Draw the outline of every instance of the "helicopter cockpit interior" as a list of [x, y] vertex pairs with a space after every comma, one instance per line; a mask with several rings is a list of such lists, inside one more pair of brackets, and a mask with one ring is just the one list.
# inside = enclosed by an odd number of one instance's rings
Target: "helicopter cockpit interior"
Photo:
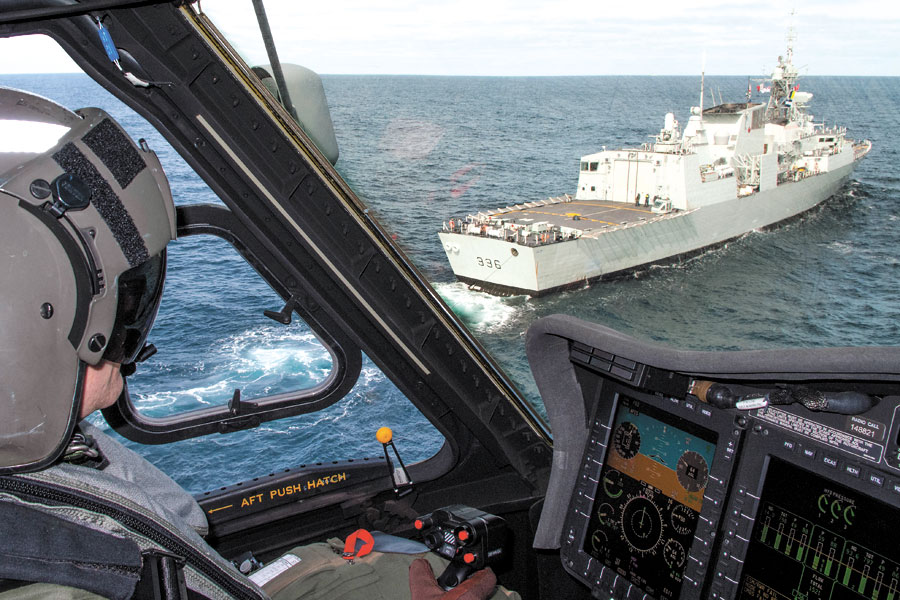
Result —
[[[320, 78], [307, 69], [281, 63], [268, 38], [268, 60], [253, 68], [197, 2], [153, 0], [20, 1], [0, 12], [0, 39], [39, 34], [51, 37], [91, 79], [144, 119], [207, 186], [197, 199], [176, 204], [178, 244], [187, 239], [189, 263], [220, 259], [217, 253], [189, 246], [196, 239], [215, 238], [274, 295], [246, 300], [273, 332], [302, 320], [302, 339], [315, 341], [317, 355], [301, 365], [323, 374], [298, 391], [269, 384], [269, 372], [248, 375], [261, 385], [251, 393], [198, 359], [184, 379], [202, 381], [184, 395], [205, 398], [181, 411], [156, 412], [127, 391], [103, 413], [104, 423], [163, 467], [190, 462], [201, 441], [211, 444], [199, 469], [255, 458], [254, 473], [242, 465], [227, 484], [201, 474], [187, 485], [209, 522], [206, 544], [250, 573], [297, 545], [350, 536], [360, 528], [417, 539], [452, 562], [448, 588], [489, 565], [502, 585], [529, 600], [554, 598], [799, 600], [804, 599], [900, 600], [900, 550], [888, 533], [900, 516], [900, 348], [731, 349], [730, 340], [692, 351], [688, 333], [660, 345], [581, 318], [512, 300], [501, 309], [527, 313], [527, 323], [501, 340], [488, 325], [478, 335], [431, 277], [439, 260], [411, 258], [413, 244], [426, 237], [399, 197], [400, 215], [393, 223], [356, 194], [368, 184], [390, 197], [395, 172], [381, 166], [358, 172], [339, 165], [333, 114], [353, 115], [357, 96], [384, 99], [411, 80], [325, 79], [341, 95], [330, 115]], [[408, 171], [431, 168], [443, 159], [428, 155], [445, 133], [419, 115], [383, 124], [381, 107], [345, 127], [360, 138], [377, 124], [399, 132], [405, 147], [373, 134], [368, 144]], [[175, 306], [188, 320], [162, 326], [197, 337], [220, 322], [232, 326], [217, 303]], [[479, 157], [453, 165], [444, 196], [455, 201], [470, 192], [486, 162]], [[638, 292], [626, 304], [654, 316], [661, 307]], [[183, 280], [225, 295], [227, 285], [188, 275]], [[341, 421], [352, 402], [368, 411], [363, 423]], [[395, 435], [378, 427], [414, 414]], [[234, 345], [235, 336], [209, 340], [208, 350]], [[286, 450], [312, 441], [302, 461]], [[427, 452], [418, 447], [420, 428], [429, 435]], [[502, 345], [518, 362], [495, 358]], [[456, 98], [436, 80], [436, 96]], [[315, 454], [328, 445], [338, 456]], [[576, 301], [568, 312], [585, 315]]]
[[529, 356], [557, 435], [571, 444], [554, 450], [567, 456], [555, 461], [549, 489], [568, 491], [547, 497], [536, 541], [552, 543], [557, 527], [562, 526], [561, 558], [566, 571], [602, 598], [674, 598], [887, 597], [897, 593], [898, 557], [894, 543], [878, 532], [896, 519], [900, 494], [900, 428], [896, 382], [889, 372], [895, 357], [862, 354], [851, 357], [844, 349], [811, 352], [801, 357], [791, 351], [716, 353], [684, 352], [646, 345], [604, 327], [561, 316], [538, 321], [529, 332]]

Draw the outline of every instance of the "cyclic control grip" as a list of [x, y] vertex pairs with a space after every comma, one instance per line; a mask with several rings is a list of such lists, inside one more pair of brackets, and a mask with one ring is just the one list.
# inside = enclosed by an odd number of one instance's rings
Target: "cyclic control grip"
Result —
[[500, 561], [503, 557], [507, 534], [505, 521], [500, 517], [463, 505], [451, 505], [422, 516], [415, 520], [414, 526], [421, 533], [424, 542], [431, 550], [450, 561], [446, 569], [436, 580], [446, 590], [456, 587], [476, 571]]

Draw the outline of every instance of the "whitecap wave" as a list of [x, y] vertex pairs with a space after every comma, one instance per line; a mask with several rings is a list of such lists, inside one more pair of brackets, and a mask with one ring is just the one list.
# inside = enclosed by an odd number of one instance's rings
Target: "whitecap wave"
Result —
[[311, 331], [305, 328], [284, 329], [271, 327], [266, 327], [242, 332], [220, 343], [221, 352], [213, 356], [212, 360], [244, 378], [257, 381], [285, 378], [296, 379], [306, 379], [306, 386], [313, 386], [325, 380], [332, 369], [331, 355]]
[[234, 389], [233, 382], [223, 379], [209, 382], [209, 383], [182, 390], [158, 391], [147, 393], [134, 392], [130, 394], [137, 411], [152, 417], [160, 417], [221, 404], [231, 397]]
[[[267, 326], [241, 331], [224, 339], [212, 340], [206, 350], [189, 357], [173, 357], [176, 362], [159, 366], [156, 373], [148, 373], [149, 378], [137, 377], [130, 386], [137, 409], [154, 416], [166, 415], [182, 411], [223, 404], [230, 399], [235, 389], [240, 389], [245, 398], [256, 398], [277, 393], [308, 389], [326, 381], [333, 368], [331, 355], [310, 330], [304, 326], [289, 327]], [[185, 389], [176, 389], [186, 383], [192, 386]]]
[[855, 249], [852, 243], [843, 241], [834, 241], [826, 245], [829, 249], [833, 250], [842, 255], [848, 255], [854, 252]]
[[385, 381], [386, 377], [380, 369], [368, 360], [367, 359], [364, 363], [360, 373], [359, 379], [357, 383], [357, 387], [362, 386], [367, 387], [380, 385]]
[[468, 289], [466, 285], [460, 282], [440, 283], [435, 285], [436, 290], [455, 313], [462, 319], [464, 323], [478, 333], [489, 333], [502, 328], [513, 319], [520, 308], [515, 304], [521, 303], [522, 296], [509, 298], [494, 296], [489, 294]]

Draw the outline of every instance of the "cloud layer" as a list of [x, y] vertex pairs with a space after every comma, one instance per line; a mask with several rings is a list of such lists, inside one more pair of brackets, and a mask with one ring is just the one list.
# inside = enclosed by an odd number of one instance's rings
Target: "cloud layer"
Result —
[[[361, 0], [326, 3], [302, 3], [291, 0], [268, 0], [266, 8], [282, 61], [300, 63], [322, 73], [468, 75], [687, 75], [699, 73], [705, 51], [707, 73], [727, 75], [757, 75], [769, 71], [785, 48], [788, 29], [792, 21], [796, 30], [795, 63], [811, 75], [900, 75], [900, 3], [886, 3], [881, 0], [798, 2], [793, 20], [782, 2], [739, 2], [727, 5], [708, 0], [609, 2], [574, 0], [539, 2], [532, 0], [396, 0], [383, 7]], [[250, 63], [268, 63], [249, 0], [204, 0], [201, 6]], [[0, 72], [56, 72], [77, 70], [59, 50], [51, 52], [33, 42], [0, 40]]]

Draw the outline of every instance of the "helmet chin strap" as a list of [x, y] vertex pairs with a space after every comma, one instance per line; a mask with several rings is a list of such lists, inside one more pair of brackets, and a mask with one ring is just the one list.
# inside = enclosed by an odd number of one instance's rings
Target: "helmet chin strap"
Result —
[[133, 362], [121, 365], [120, 371], [123, 377], [128, 377], [132, 375], [136, 372], [136, 367], [137, 363], [143, 362], [157, 353], [157, 349], [153, 343], [146, 343]]

